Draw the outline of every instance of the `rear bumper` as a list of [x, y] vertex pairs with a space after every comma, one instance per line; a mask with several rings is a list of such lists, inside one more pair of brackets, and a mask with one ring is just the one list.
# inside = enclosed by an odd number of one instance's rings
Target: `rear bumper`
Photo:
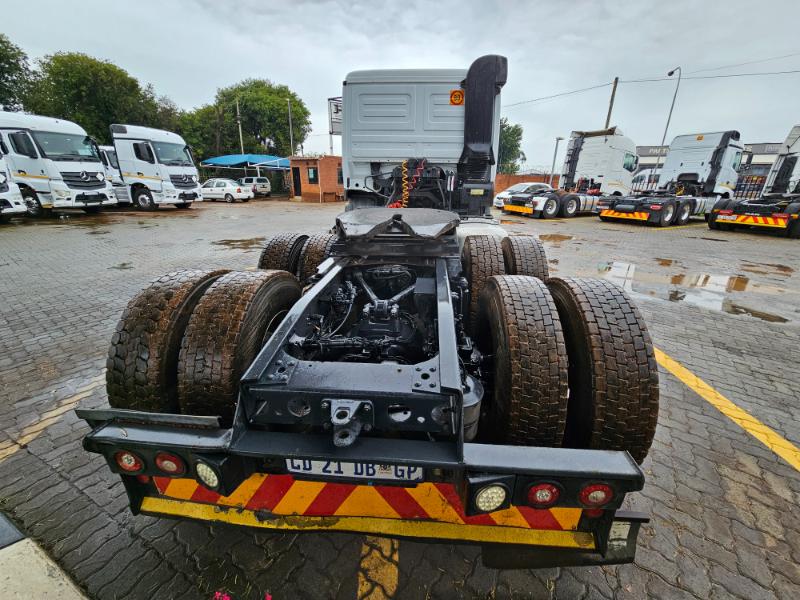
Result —
[[785, 217], [776, 217], [769, 215], [741, 214], [723, 215], [712, 213], [714, 221], [721, 224], [775, 228], [776, 229], [787, 229], [793, 220], [793, 215]]
[[[645, 477], [627, 452], [489, 445], [465, 443], [459, 453], [455, 444], [415, 440], [361, 437], [355, 445], [336, 449], [329, 436], [261, 431], [237, 426], [229, 430], [217, 428], [214, 418], [168, 415], [112, 410], [80, 410], [77, 414], [89, 422], [93, 430], [83, 441], [84, 449], [104, 455], [111, 470], [123, 476], [133, 513], [222, 522], [260, 528], [299, 531], [342, 531], [450, 542], [555, 548], [594, 555], [588, 564], [632, 561], [640, 522], [648, 520], [642, 514], [633, 519], [617, 516], [626, 493], [642, 489]], [[288, 472], [287, 462], [320, 460], [417, 468], [425, 475], [420, 482], [341, 478]], [[579, 490], [589, 483], [605, 483], [614, 490], [614, 499], [601, 510], [590, 510], [579, 501]], [[473, 503], [476, 491], [490, 484], [504, 486], [508, 500], [494, 512], [479, 512]], [[557, 506], [533, 509], [527, 502], [528, 488], [540, 482], [554, 483], [561, 490]], [[159, 451], [174, 454], [186, 464], [186, 473], [170, 479], [155, 467], [155, 456]], [[113, 457], [120, 449], [136, 453], [144, 466], [133, 475], [122, 471]], [[213, 468], [220, 483], [213, 491], [201, 483], [196, 468], [200, 462]], [[612, 534], [618, 537], [625, 533], [625, 542], [620, 541], [609, 551], [608, 540]]]
[[639, 208], [633, 211], [619, 211], [612, 209], [601, 209], [598, 216], [609, 218], [630, 220], [645, 221], [650, 219], [651, 211]]
[[507, 204], [502, 208], [506, 211], [521, 214], [526, 214], [531, 215], [534, 213], [534, 209], [532, 207], [509, 204]]

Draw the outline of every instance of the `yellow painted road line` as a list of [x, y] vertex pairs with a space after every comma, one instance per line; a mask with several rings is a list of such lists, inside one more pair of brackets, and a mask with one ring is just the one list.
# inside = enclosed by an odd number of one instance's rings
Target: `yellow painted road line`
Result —
[[656, 347], [655, 352], [658, 363], [664, 368], [735, 423], [800, 472], [800, 449], [775, 431], [764, 424], [717, 391], [679, 363]]
[[397, 589], [398, 579], [399, 545], [398, 541], [386, 538], [367, 536], [362, 546], [361, 551], [357, 596], [357, 600], [386, 600], [393, 597]]
[[55, 406], [42, 414], [41, 419], [24, 428], [17, 437], [8, 442], [3, 443], [0, 447], [0, 462], [15, 454], [21, 449], [34, 440], [50, 426], [60, 420], [63, 414], [75, 408], [82, 399], [90, 396], [93, 390], [105, 384], [105, 373], [91, 379], [89, 383], [78, 389], [76, 393], [57, 402]]

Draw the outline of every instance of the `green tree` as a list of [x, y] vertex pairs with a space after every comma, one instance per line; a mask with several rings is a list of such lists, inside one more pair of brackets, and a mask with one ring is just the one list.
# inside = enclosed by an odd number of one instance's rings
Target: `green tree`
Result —
[[86, 129], [88, 133], [101, 141], [110, 140], [109, 127], [110, 123], [124, 123], [151, 126], [169, 125], [176, 126], [178, 109], [171, 101], [156, 97], [151, 87], [142, 88], [137, 80], [121, 68], [107, 61], [102, 61], [81, 53], [57, 53], [38, 60], [38, 70], [34, 75], [24, 97], [24, 108], [33, 113], [62, 118], [76, 122]]
[[521, 149], [523, 130], [522, 126], [518, 124], [509, 124], [507, 118], [503, 117], [500, 122], [500, 132], [498, 166], [499, 172], [503, 173], [512, 174], [518, 172], [520, 166], [520, 162], [526, 159], [524, 152]]
[[292, 153], [289, 130], [287, 100], [291, 100], [293, 141], [296, 148], [305, 141], [311, 129], [310, 113], [304, 102], [286, 86], [273, 83], [263, 79], [248, 79], [234, 85], [218, 90], [214, 104], [203, 106], [181, 116], [179, 131], [200, 157], [205, 157], [222, 154], [240, 154], [240, 146], [236, 115], [236, 104], [238, 99], [242, 130], [242, 139], [245, 153], [264, 153], [286, 156]]
[[19, 47], [12, 43], [6, 35], [0, 33], [0, 108], [7, 110], [18, 110], [21, 106], [21, 100], [30, 77], [30, 73], [27, 55]]

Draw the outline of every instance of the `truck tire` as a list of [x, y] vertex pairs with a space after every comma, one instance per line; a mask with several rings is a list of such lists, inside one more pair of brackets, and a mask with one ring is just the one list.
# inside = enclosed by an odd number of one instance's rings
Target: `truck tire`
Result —
[[792, 221], [787, 228], [786, 233], [786, 237], [793, 239], [800, 239], [800, 220], [792, 220]]
[[561, 198], [561, 204], [559, 213], [561, 217], [570, 218], [574, 217], [578, 213], [580, 206], [580, 198], [575, 194], [567, 194]]
[[301, 288], [294, 276], [284, 271], [257, 271], [253, 272], [230, 272], [215, 281], [204, 294], [193, 310], [184, 334], [179, 354], [177, 383], [179, 404], [184, 414], [220, 416], [227, 425], [231, 422], [237, 402], [239, 381], [244, 373], [289, 309], [301, 295]]
[[27, 216], [37, 218], [48, 218], [52, 217], [53, 212], [52, 208], [43, 208], [36, 192], [29, 188], [22, 188], [22, 194], [23, 200], [26, 205], [27, 212]]
[[505, 272], [510, 275], [524, 275], [536, 277], [545, 281], [549, 276], [549, 268], [545, 250], [541, 242], [533, 236], [525, 235], [513, 235], [502, 238], [501, 245], [504, 260]]
[[108, 354], [106, 378], [108, 400], [111, 407], [144, 411], [177, 413], [179, 409], [176, 387], [178, 356], [183, 335], [192, 311], [206, 289], [227, 270], [212, 271], [184, 270], [169, 273], [155, 280], [128, 303], [116, 327]]
[[544, 205], [540, 213], [540, 217], [544, 219], [551, 219], [557, 217], [560, 211], [559, 202], [557, 198], [551, 197], [546, 200]]
[[139, 188], [133, 192], [133, 203], [135, 207], [143, 210], [152, 211], [156, 210], [158, 206], [155, 202], [149, 189], [145, 188]]
[[490, 235], [470, 235], [465, 238], [461, 256], [463, 272], [469, 283], [470, 298], [467, 319], [468, 330], [473, 331], [478, 318], [478, 311], [480, 295], [488, 279], [493, 276], [506, 274], [503, 249], [499, 239]]
[[291, 233], [275, 235], [267, 241], [261, 253], [258, 264], [259, 269], [270, 269], [287, 271], [293, 274], [297, 275], [298, 265], [302, 249], [305, 242], [309, 236], [305, 234]]
[[332, 247], [338, 237], [332, 234], [316, 234], [308, 237], [303, 246], [299, 257], [298, 270], [299, 280], [304, 281], [316, 273], [317, 268], [329, 255]]
[[569, 362], [569, 402], [564, 442], [567, 447], [628, 451], [639, 464], [644, 460], [651, 445], [657, 423], [659, 391], [657, 366], [651, 339], [639, 311], [622, 290], [608, 281], [571, 278], [552, 278], [547, 281], [562, 323]]
[[692, 214], [692, 204], [689, 202], [685, 202], [678, 208], [678, 212], [675, 218], [675, 224], [679, 226], [686, 225], [689, 221]]
[[664, 204], [659, 212], [659, 218], [653, 224], [659, 227], [665, 227], [669, 226], [673, 223], [677, 209], [676, 204], [670, 201]]
[[492, 379], [482, 403], [478, 432], [478, 437], [488, 443], [554, 447], [561, 446], [566, 423], [568, 399], [568, 364], [566, 347], [556, 307], [546, 285], [540, 280], [532, 277], [516, 275], [503, 275], [488, 278], [480, 298], [479, 316], [481, 325], [476, 337], [479, 349], [493, 357]]

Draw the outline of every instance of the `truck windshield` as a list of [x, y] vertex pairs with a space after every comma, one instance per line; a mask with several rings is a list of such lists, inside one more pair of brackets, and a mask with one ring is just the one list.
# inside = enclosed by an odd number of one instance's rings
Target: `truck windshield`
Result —
[[66, 161], [84, 161], [101, 162], [96, 147], [87, 135], [35, 131], [31, 133], [46, 157], [53, 160]]
[[193, 161], [186, 145], [162, 142], [151, 142], [158, 160], [162, 164], [176, 166], [193, 166]]

